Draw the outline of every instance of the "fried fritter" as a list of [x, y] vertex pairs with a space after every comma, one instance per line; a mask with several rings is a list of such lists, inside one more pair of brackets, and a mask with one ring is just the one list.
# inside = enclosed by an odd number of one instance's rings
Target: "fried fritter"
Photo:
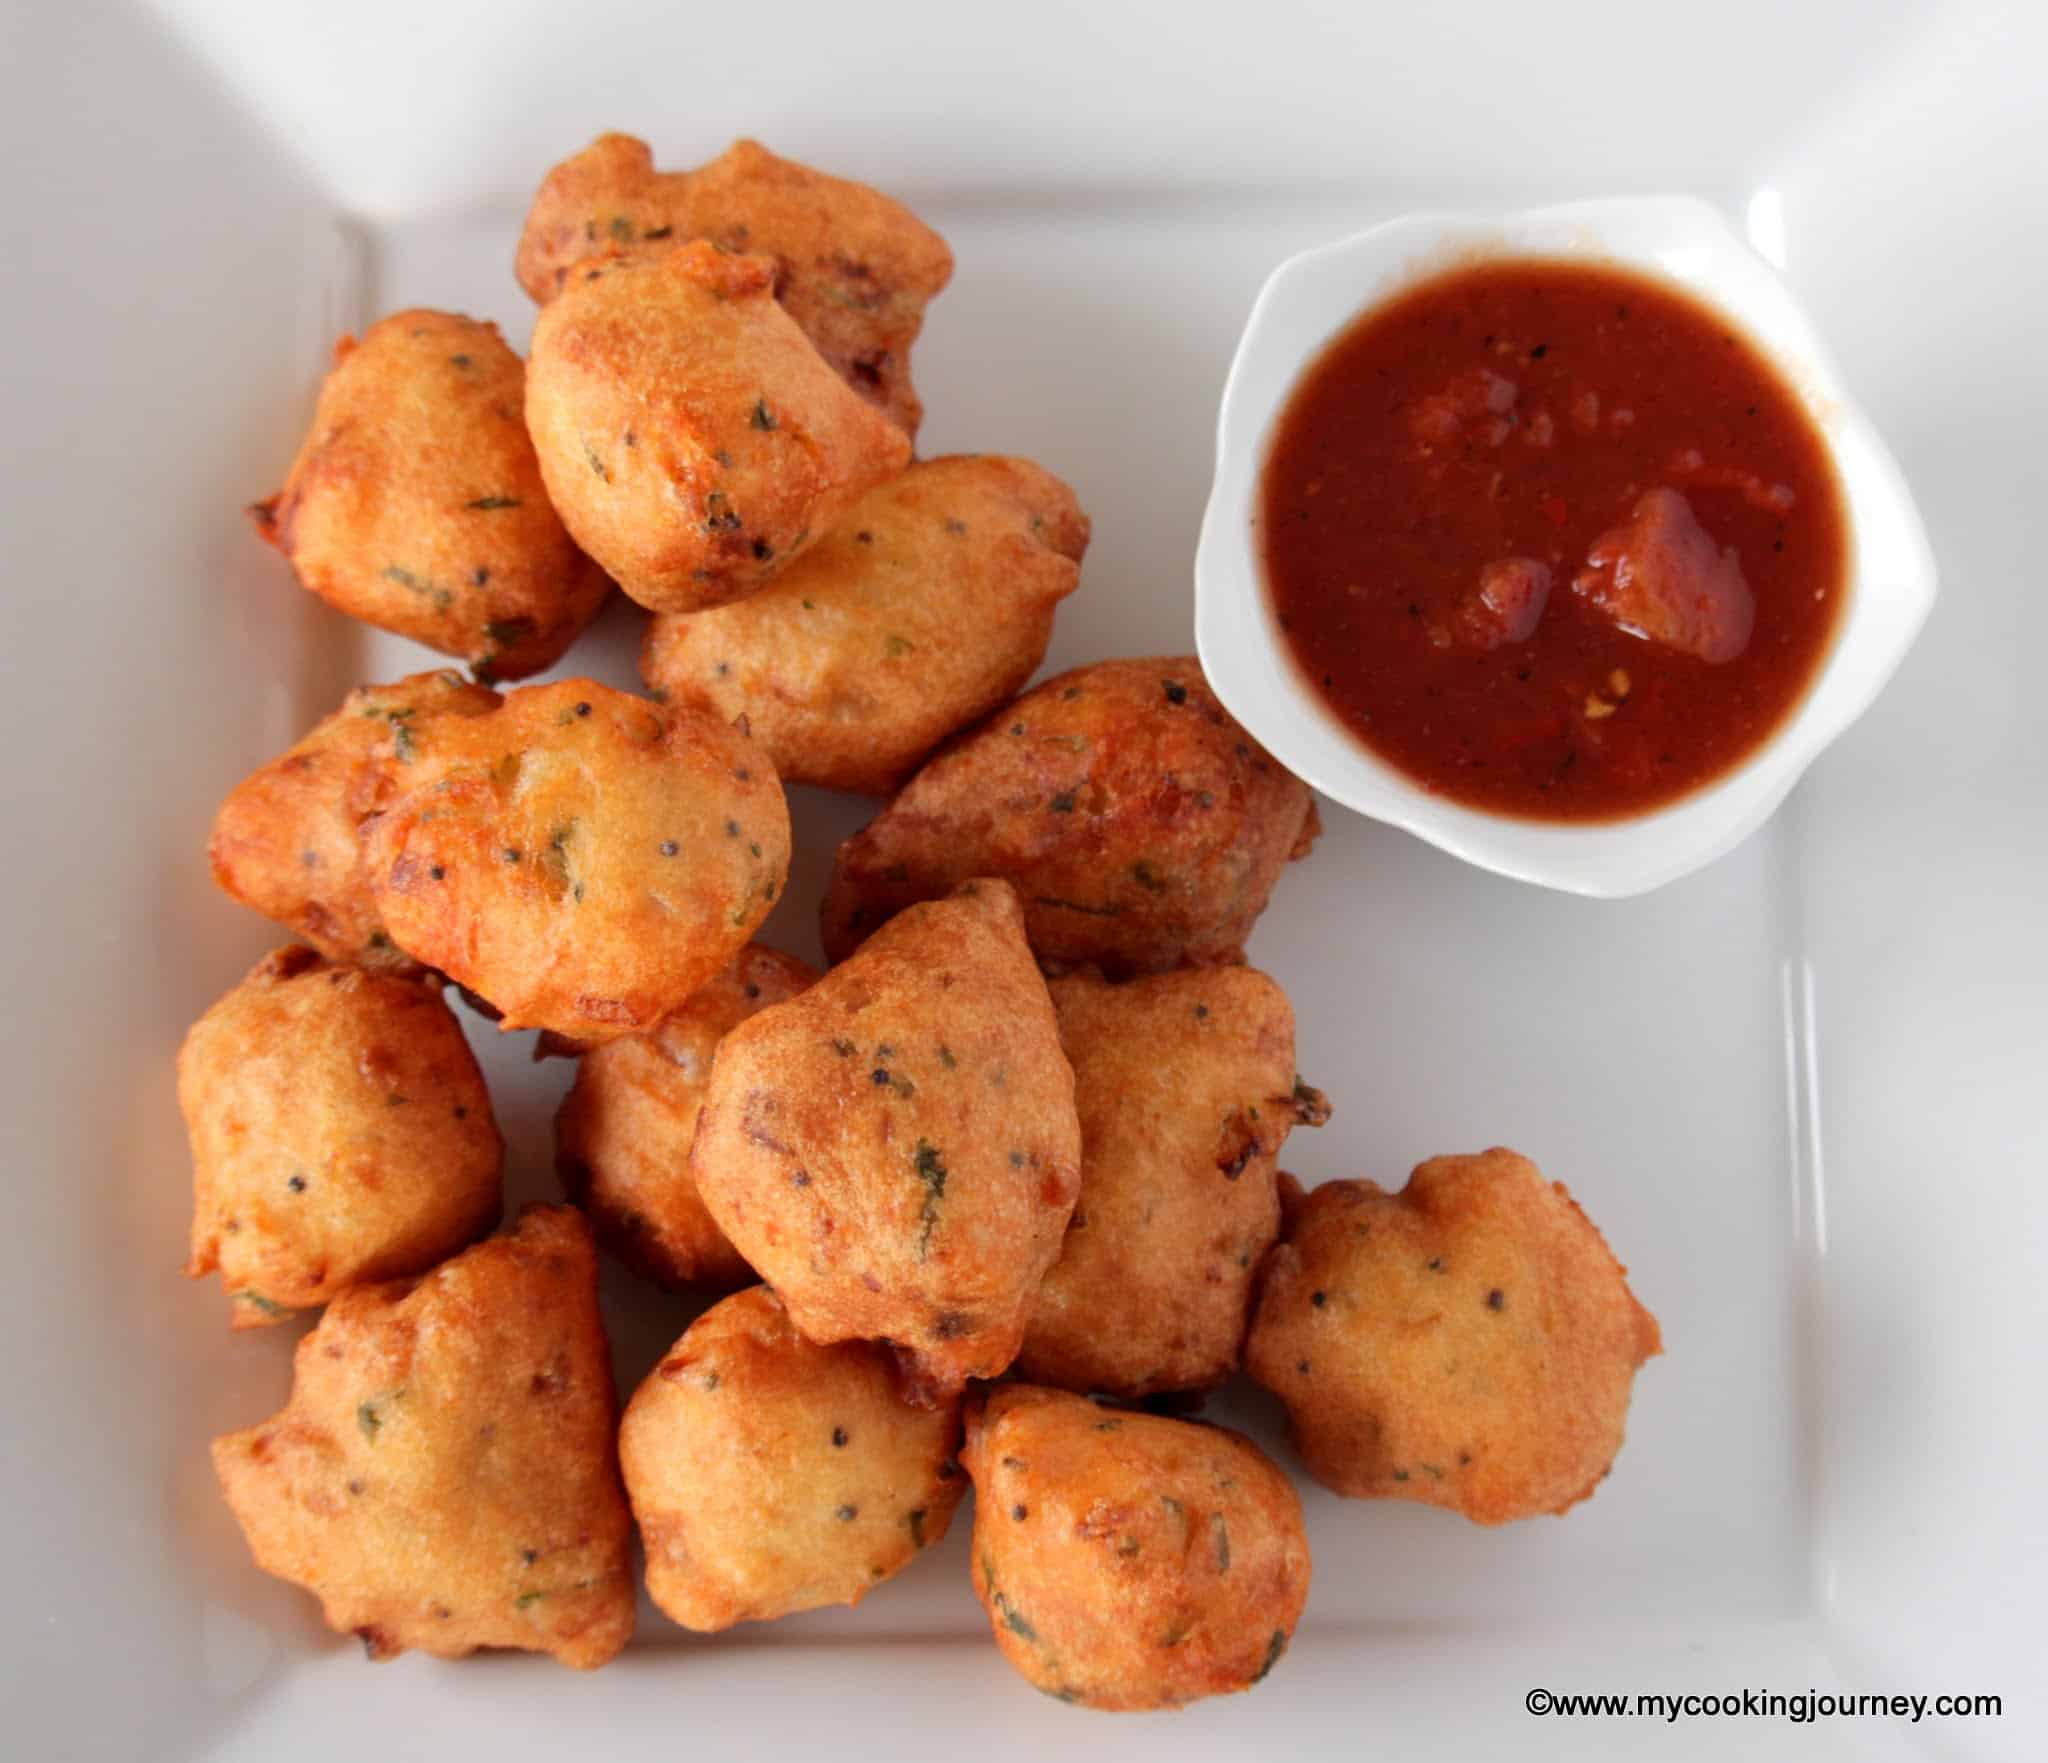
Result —
[[903, 469], [911, 450], [906, 434], [845, 386], [774, 299], [775, 266], [770, 258], [728, 255], [702, 240], [655, 255], [612, 252], [579, 265], [568, 287], [537, 319], [527, 380], [526, 418], [549, 495], [571, 533], [635, 600], [656, 611], [691, 612], [754, 593], [795, 560], [868, 490]]
[[1003, 876], [1023, 897], [1030, 946], [1049, 964], [1094, 963], [1111, 976], [1236, 960], [1286, 861], [1305, 855], [1320, 828], [1308, 788], [1265, 753], [1216, 701], [1192, 656], [1096, 663], [1042, 683], [940, 752], [867, 827], [842, 844], [822, 912], [823, 945], [836, 962], [893, 913], [973, 875]]
[[361, 862], [360, 825], [396, 795], [409, 764], [434, 737], [430, 727], [440, 718], [478, 716], [500, 704], [498, 694], [449, 670], [412, 675], [390, 686], [361, 686], [291, 749], [250, 775], [224, 800], [214, 823], [209, 854], [216, 883], [233, 898], [276, 921], [331, 958], [374, 966], [410, 969], [413, 960], [397, 948], [385, 930]]
[[1287, 1404], [1300, 1453], [1316, 1478], [1342, 1495], [1407, 1499], [1442, 1506], [1487, 1526], [1566, 1509], [1593, 1493], [1620, 1449], [1634, 1373], [1662, 1348], [1658, 1325], [1627, 1288], [1624, 1269], [1566, 1190], [1513, 1151], [1494, 1149], [1478, 1155], [1437, 1157], [1416, 1167], [1405, 1190], [1389, 1193], [1366, 1181], [1329, 1182], [1310, 1191], [1289, 1234], [1270, 1259], [1246, 1352], [1247, 1369]]
[[406, 789], [368, 829], [364, 861], [386, 929], [399, 946], [497, 1007], [506, 1029], [541, 1026], [586, 1043], [650, 1029], [732, 961], [768, 912], [786, 877], [791, 839], [786, 804], [773, 768], [744, 733], [699, 710], [659, 706], [588, 679], [518, 688], [488, 717], [441, 723], [405, 772]]
[[743, 713], [786, 781], [887, 795], [944, 737], [1013, 697], [1043, 659], [1058, 602], [1076, 587], [1090, 524], [1065, 484], [1028, 460], [976, 455], [922, 461], [862, 498], [835, 528], [767, 588], [734, 605], [695, 614], [658, 616], [648, 627], [640, 664], [648, 685], [732, 717]]
[[572, 1208], [530, 1207], [512, 1232], [474, 1247], [422, 1278], [345, 1292], [298, 1346], [291, 1402], [271, 1420], [213, 1442], [215, 1471], [260, 1569], [314, 1592], [331, 1628], [356, 1634], [376, 1660], [413, 1648], [453, 1658], [487, 1646], [545, 1652], [579, 1669], [602, 1665], [626, 1645], [634, 1624], [630, 1518], [619, 1477], [615, 1439], [616, 1407], [588, 1231]]
[[519, 243], [515, 272], [534, 300], [545, 303], [562, 291], [575, 264], [609, 244], [638, 247], [702, 237], [731, 251], [767, 256], [776, 264], [777, 298], [837, 374], [914, 437], [922, 414], [910, 377], [910, 351], [922, 325], [924, 308], [948, 283], [954, 262], [945, 241], [900, 204], [864, 185], [829, 176], [777, 156], [750, 139], [738, 141], [717, 159], [692, 172], [657, 173], [647, 144], [629, 135], [610, 133], [552, 169], [537, 193]]
[[658, 1283], [731, 1290], [757, 1277], [712, 1220], [689, 1173], [690, 1150], [716, 1047], [725, 1033], [758, 1012], [795, 996], [818, 977], [806, 963], [755, 943], [649, 1033], [613, 1040], [587, 1053], [556, 1118], [557, 1167], [567, 1196], [585, 1211], [602, 1243], [635, 1270]]
[[1292, 1636], [1309, 1591], [1310, 1561], [1299, 1498], [1285, 1475], [1248, 1439], [1221, 1427], [1100, 1407], [1079, 1396], [1025, 1385], [1005, 1385], [969, 1414], [963, 1463], [974, 1483], [973, 1582], [1005, 1658], [1036, 1688], [1061, 1700], [1117, 1712], [1167, 1708], [1258, 1684], [1278, 1661]]
[[307, 436], [282, 491], [250, 510], [260, 533], [290, 560], [302, 584], [344, 613], [472, 663], [480, 677], [518, 679], [553, 665], [597, 612], [612, 586], [600, 568], [576, 548], [546, 495], [524, 420], [525, 368], [492, 324], [444, 312], [409, 309], [372, 325], [360, 342], [342, 337]]
[[1022, 937], [1022, 914], [1007, 883], [981, 880], [904, 914], [808, 991], [737, 1026], [720, 1042], [692, 1151], [692, 1173], [705, 1204], [738, 1251], [778, 1290], [796, 1324], [811, 1340], [884, 1339], [896, 1346], [920, 1398], [951, 1396], [970, 1377], [997, 1377], [1014, 1359], [1036, 1291], [1056, 1252], [1078, 1188], [1080, 1146], [1072, 1083], [1049, 997]]
[[1044, 1280], [1015, 1369], [1025, 1381], [1133, 1398], [1220, 1384], [1238, 1365], [1256, 1275], [1279, 1230], [1276, 1158], [1293, 1125], [1327, 1119], [1327, 1103], [1296, 1076], [1293, 1011], [1278, 984], [1250, 967], [1187, 970], [1108, 985], [1090, 971], [1050, 981], [1064, 1049], [1073, 1067], [1082, 1141], [1082, 1188], [1058, 1259]]
[[273, 951], [193, 1026], [178, 1057], [179, 1094], [193, 1154], [195, 1207], [188, 1275], [221, 1271], [235, 1328], [262, 1326], [323, 1303], [350, 1286], [421, 1271], [490, 1230], [499, 1218], [503, 1146], [477, 1062], [435, 983], [402, 974], [331, 965], [307, 948]]
[[910, 1402], [891, 1354], [871, 1342], [816, 1345], [797, 1332], [775, 1292], [758, 1285], [716, 1304], [684, 1333], [631, 1399], [621, 1430], [620, 1452], [628, 1493], [646, 1548], [648, 1589], [657, 1606], [689, 1629], [711, 1631], [833, 1604], [854, 1604], [944, 1536], [966, 1483], [953, 1459], [959, 1436], [958, 1401], [934, 1409]]

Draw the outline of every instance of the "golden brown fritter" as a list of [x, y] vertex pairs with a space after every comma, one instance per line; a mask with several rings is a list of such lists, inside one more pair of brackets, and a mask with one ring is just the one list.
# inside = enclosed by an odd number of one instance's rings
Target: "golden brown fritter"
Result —
[[634, 1622], [630, 1521], [617, 1466], [614, 1395], [589, 1232], [572, 1208], [529, 1207], [512, 1232], [472, 1248], [422, 1278], [345, 1292], [298, 1346], [291, 1402], [268, 1422], [213, 1441], [215, 1471], [260, 1569], [314, 1592], [331, 1628], [356, 1634], [376, 1660], [412, 1648], [451, 1658], [488, 1646], [545, 1652], [579, 1669], [602, 1665], [627, 1644]]
[[1238, 1367], [1255, 1277], [1279, 1230], [1276, 1157], [1294, 1124], [1327, 1119], [1327, 1103], [1296, 1074], [1293, 1011], [1278, 984], [1250, 967], [1186, 970], [1110, 985], [1089, 971], [1049, 982], [1064, 1049], [1073, 1068], [1082, 1140], [1082, 1188], [1059, 1256], [1041, 1288], [1015, 1370], [1030, 1382], [1129, 1397], [1217, 1385]]
[[825, 949], [836, 962], [899, 909], [982, 873], [1011, 880], [1023, 899], [1031, 948], [1049, 964], [1094, 963], [1111, 976], [1236, 960], [1286, 861], [1305, 855], [1319, 829], [1309, 789], [1264, 752], [1222, 709], [1190, 656], [1097, 663], [1044, 682], [941, 751], [867, 827], [842, 844], [821, 916]]
[[744, 139], [695, 172], [657, 173], [647, 144], [631, 136], [611, 132], [554, 168], [538, 190], [519, 243], [516, 268], [521, 285], [541, 304], [561, 293], [574, 265], [608, 245], [641, 247], [701, 237], [730, 251], [766, 256], [775, 262], [777, 297], [836, 373], [914, 437], [922, 413], [910, 377], [910, 351], [922, 325], [925, 306], [947, 285], [954, 263], [945, 241], [900, 204], [865, 185], [821, 174]]
[[414, 965], [386, 933], [361, 862], [360, 826], [395, 795], [410, 764], [433, 739], [432, 725], [440, 718], [478, 716], [500, 704], [498, 694], [449, 670], [412, 675], [390, 686], [361, 686], [291, 749], [250, 775], [224, 800], [214, 823], [209, 853], [216, 883], [231, 897], [281, 924], [332, 959], [403, 969]]
[[765, 589], [736, 604], [695, 614], [657, 616], [648, 627], [640, 665], [649, 686], [732, 717], [743, 714], [786, 781], [886, 795], [947, 735], [1012, 698], [1043, 659], [1058, 602], [1076, 587], [1090, 524], [1065, 484], [1028, 460], [976, 455], [922, 461], [862, 498], [836, 528]]
[[290, 560], [301, 583], [338, 610], [474, 664], [479, 677], [517, 679], [553, 665], [600, 608], [612, 585], [599, 567], [577, 549], [548, 499], [524, 421], [525, 368], [491, 323], [421, 308], [399, 312], [370, 327], [360, 343], [341, 338], [311, 426], [282, 491], [250, 510], [261, 534]]
[[584, 1210], [603, 1244], [642, 1275], [663, 1284], [730, 1290], [752, 1282], [756, 1275], [717, 1227], [697, 1192], [689, 1167], [690, 1150], [716, 1047], [724, 1034], [752, 1015], [795, 996], [818, 977], [806, 963], [755, 943], [649, 1033], [612, 1040], [585, 1055], [556, 1119], [557, 1167], [567, 1196]]
[[896, 1346], [920, 1396], [950, 1396], [970, 1377], [997, 1377], [1014, 1359], [1040, 1281], [1055, 1255], [1078, 1188], [1079, 1137], [1070, 1072], [1046, 990], [1023, 939], [1021, 910], [1007, 884], [982, 880], [904, 914], [808, 991], [735, 1027], [719, 1045], [692, 1152], [692, 1172], [705, 1203], [734, 1246], [779, 1292], [797, 1326], [814, 1341], [887, 1340]]
[[653, 255], [613, 253], [579, 264], [568, 287], [537, 319], [527, 383], [526, 418], [549, 495], [575, 539], [640, 603], [656, 611], [690, 612], [753, 593], [793, 562], [868, 490], [901, 470], [911, 454], [907, 435], [837, 378], [773, 296], [775, 269], [770, 258], [728, 255], [701, 241]]
[[1316, 1478], [1343, 1495], [1414, 1500], [1451, 1509], [1488, 1525], [1567, 1509], [1593, 1492], [1620, 1449], [1635, 1370], [1662, 1349], [1658, 1325], [1627, 1288], [1624, 1269], [1566, 1190], [1512, 1150], [1496, 1149], [1474, 1156], [1441, 1156], [1417, 1166], [1406, 1188], [1393, 1194], [1365, 1181], [1330, 1182], [1310, 1191], [1290, 1235], [1271, 1256], [1246, 1352], [1247, 1369], [1287, 1404], [1301, 1455]]
[[973, 1582], [1001, 1651], [1032, 1686], [1061, 1700], [1113, 1711], [1159, 1710], [1261, 1682], [1283, 1654], [1303, 1610], [1311, 1566], [1299, 1499], [1287, 1478], [1250, 1440], [1221, 1427], [1099, 1407], [1083, 1397], [1024, 1384], [992, 1390], [979, 1413], [970, 1407], [963, 1463], [974, 1483]]
[[658, 1606], [688, 1629], [712, 1631], [834, 1604], [854, 1604], [944, 1536], [966, 1483], [953, 1459], [959, 1433], [958, 1401], [934, 1409], [910, 1402], [891, 1354], [871, 1342], [816, 1345], [799, 1334], [773, 1290], [759, 1285], [717, 1303], [685, 1332], [630, 1400], [619, 1438], [628, 1495], [646, 1548], [648, 1591]]
[[422, 1271], [493, 1228], [500, 1214], [503, 1147], [477, 1063], [436, 983], [402, 974], [331, 965], [306, 948], [272, 952], [192, 1027], [178, 1059], [179, 1093], [193, 1155], [195, 1204], [188, 1275], [222, 1274], [235, 1328], [261, 1326], [330, 1300], [347, 1287]]
[[364, 862], [392, 940], [499, 1009], [505, 1029], [541, 1026], [588, 1044], [650, 1029], [732, 961], [767, 914], [786, 877], [790, 837], [786, 803], [772, 767], [744, 733], [699, 710], [659, 706], [589, 680], [569, 680], [515, 689], [490, 716], [440, 724], [404, 774], [407, 788], [368, 829]]

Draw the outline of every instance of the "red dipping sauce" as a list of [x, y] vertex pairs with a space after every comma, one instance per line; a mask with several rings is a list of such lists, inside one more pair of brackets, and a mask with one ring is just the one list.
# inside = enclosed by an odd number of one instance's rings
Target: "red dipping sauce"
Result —
[[1261, 480], [1259, 516], [1268, 592], [1293, 660], [1336, 717], [1373, 751], [1431, 790], [1487, 811], [1548, 820], [1619, 819], [1664, 805], [1725, 774], [1772, 734], [1804, 696], [1828, 651], [1847, 591], [1846, 519], [1827, 446], [1796, 392], [1731, 324], [1672, 286], [1624, 269], [1507, 258], [1447, 272], [1362, 315], [1308, 368], [1279, 419]]

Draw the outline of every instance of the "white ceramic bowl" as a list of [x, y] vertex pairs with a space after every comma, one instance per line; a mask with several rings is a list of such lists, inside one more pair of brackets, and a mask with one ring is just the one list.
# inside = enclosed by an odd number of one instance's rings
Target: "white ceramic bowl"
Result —
[[[1209, 681], [1233, 714], [1286, 765], [1336, 802], [1406, 830], [1489, 871], [1580, 894], [1613, 898], [1647, 891], [1717, 858], [1766, 821], [1809, 764], [1868, 707], [1909, 649], [1935, 599], [1936, 569], [1920, 518], [1894, 459], [1847, 395], [1813, 326], [1778, 277], [1707, 204], [1688, 198], [1632, 198], [1545, 208], [1495, 218], [1450, 214], [1407, 217], [1289, 259], [1269, 277], [1249, 317], [1223, 394], [1215, 473], [1196, 564], [1198, 649]], [[1731, 318], [1775, 363], [1806, 404], [1830, 447], [1847, 508], [1849, 595], [1830, 653], [1802, 702], [1773, 736], [1739, 767], [1674, 804], [1627, 820], [1572, 824], [1525, 820], [1464, 806], [1427, 790], [1366, 748], [1326, 708], [1291, 660], [1269, 605], [1255, 522], [1261, 475], [1274, 425], [1303, 371], [1361, 312], [1445, 267], [1481, 254], [1603, 261], [1662, 276]]]

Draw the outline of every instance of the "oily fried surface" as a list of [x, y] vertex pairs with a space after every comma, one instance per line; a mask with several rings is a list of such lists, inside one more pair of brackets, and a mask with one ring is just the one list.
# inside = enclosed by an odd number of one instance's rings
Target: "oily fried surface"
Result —
[[768, 912], [786, 877], [790, 836], [786, 804], [772, 766], [742, 732], [699, 710], [658, 706], [587, 679], [515, 689], [489, 716], [439, 724], [406, 770], [406, 789], [368, 829], [364, 861], [385, 926], [399, 946], [497, 1007], [506, 1029], [540, 1026], [588, 1043], [651, 1028], [730, 962]]
[[1620, 1449], [1635, 1370], [1662, 1349], [1657, 1323], [1630, 1293], [1622, 1266], [1566, 1191], [1513, 1151], [1496, 1149], [1474, 1156], [1442, 1156], [1418, 1165], [1405, 1189], [1391, 1194], [1366, 1181], [1329, 1182], [1309, 1192], [1290, 1234], [1270, 1259], [1246, 1353], [1247, 1369], [1287, 1404], [1299, 1449], [1316, 1478], [1343, 1495], [1408, 1499], [1443, 1506], [1485, 1525], [1565, 1510], [1592, 1493]]
[[584, 1210], [602, 1243], [642, 1275], [665, 1285], [694, 1285], [729, 1290], [752, 1282], [755, 1275], [717, 1226], [699, 1196], [689, 1168], [690, 1150], [716, 1047], [725, 1033], [761, 1010], [794, 997], [817, 977], [807, 963], [754, 943], [649, 1033], [612, 1040], [586, 1053], [556, 1119], [557, 1167], [567, 1196]]
[[209, 853], [215, 881], [233, 898], [276, 921], [332, 959], [399, 968], [413, 965], [384, 930], [367, 876], [361, 871], [360, 825], [394, 796], [408, 764], [431, 737], [429, 725], [443, 716], [478, 716], [501, 702], [496, 692], [446, 670], [412, 675], [389, 686], [362, 686], [286, 753], [252, 773], [224, 800], [213, 826]]
[[1248, 1439], [1221, 1427], [1099, 1407], [1082, 1397], [1026, 1385], [1008, 1385], [989, 1393], [984, 1411], [969, 1416], [963, 1462], [976, 1488], [972, 1578], [1000, 1649], [1029, 1683], [1062, 1700], [1120, 1712], [1166, 1708], [1255, 1685], [1277, 1664], [1294, 1630], [1308, 1593], [1310, 1562], [1300, 1502], [1286, 1476]]
[[757, 1286], [717, 1303], [686, 1331], [632, 1397], [621, 1429], [620, 1452], [628, 1493], [646, 1550], [648, 1589], [657, 1605], [685, 1627], [705, 1632], [834, 1604], [854, 1604], [943, 1537], [966, 1484], [953, 1460], [959, 1429], [958, 1402], [930, 1408], [909, 1401], [891, 1354], [871, 1342], [816, 1345], [798, 1333], [772, 1289]]
[[1112, 975], [1236, 960], [1286, 861], [1305, 854], [1318, 829], [1309, 790], [1262, 750], [1217, 703], [1192, 656], [1102, 662], [1063, 674], [1033, 689], [940, 752], [867, 827], [842, 844], [821, 916], [825, 951], [837, 961], [894, 912], [979, 874], [1011, 880], [1023, 900], [1030, 946], [1046, 963], [1095, 963]]
[[943, 239], [900, 204], [867, 186], [819, 173], [744, 139], [695, 172], [657, 173], [646, 143], [614, 132], [554, 167], [537, 192], [519, 244], [515, 268], [522, 285], [541, 304], [561, 293], [575, 264], [609, 244], [640, 247], [695, 238], [774, 260], [778, 298], [826, 361], [848, 384], [914, 437], [922, 413], [910, 377], [910, 353], [928, 304], [951, 278], [952, 256]]
[[616, 1464], [614, 1393], [597, 1301], [595, 1254], [581, 1218], [569, 1207], [534, 1207], [511, 1232], [468, 1250], [421, 1279], [355, 1290], [340, 1296], [298, 1348], [291, 1402], [271, 1420], [213, 1442], [215, 1470], [260, 1568], [315, 1593], [331, 1628], [359, 1635], [374, 1659], [413, 1648], [450, 1658], [487, 1646], [542, 1651], [581, 1669], [604, 1664], [627, 1643], [634, 1621], [629, 1518]]
[[768, 258], [728, 255], [701, 241], [649, 255], [613, 252], [578, 265], [565, 291], [537, 318], [527, 379], [526, 418], [547, 490], [571, 534], [637, 601], [657, 611], [693, 611], [738, 599], [763, 586], [838, 520], [865, 491], [903, 469], [911, 452], [907, 436], [834, 374], [773, 296], [775, 268]]
[[1129, 1397], [1220, 1384], [1238, 1365], [1254, 1279], [1279, 1230], [1276, 1159], [1293, 1124], [1327, 1117], [1322, 1097], [1297, 1081], [1292, 1007], [1276, 982], [1249, 967], [1184, 970], [1111, 985], [1087, 971], [1049, 982], [1064, 1049], [1073, 1067], [1082, 1141], [1082, 1188], [1058, 1258], [1043, 1283], [1017, 1363], [1018, 1374], [1031, 1382]]
[[603, 572], [576, 548], [547, 497], [523, 418], [525, 369], [491, 323], [418, 308], [394, 314], [368, 329], [360, 343], [343, 337], [304, 442], [282, 491], [252, 510], [260, 532], [290, 560], [302, 584], [343, 612], [474, 664], [480, 677], [519, 678], [553, 665], [598, 610], [611, 587]]
[[350, 1286], [422, 1271], [492, 1228], [498, 1220], [503, 1147], [478, 1065], [437, 984], [418, 977], [328, 964], [309, 949], [293, 947], [271, 953], [191, 1028], [178, 1059], [179, 1093], [193, 1154], [195, 1206], [188, 1274], [221, 1273], [235, 1327], [260, 1326], [327, 1301]]
[[786, 781], [886, 795], [946, 736], [1012, 698], [1043, 659], [1058, 602], [1077, 586], [1090, 525], [1067, 485], [1027, 460], [978, 455], [919, 462], [859, 500], [838, 525], [765, 589], [735, 604], [695, 614], [658, 616], [649, 626], [640, 663], [648, 685], [733, 717], [743, 713]]
[[1039, 1282], [1054, 1257], [1078, 1187], [1079, 1141], [1071, 1074], [1045, 987], [1023, 941], [1021, 912], [1007, 884], [982, 880], [905, 914], [812, 988], [734, 1028], [720, 1044], [692, 1151], [692, 1172], [707, 1207], [738, 1250], [779, 1292], [797, 1326], [814, 1341], [887, 1340], [896, 1346], [921, 1395], [952, 1395], [968, 1377], [996, 1377], [1014, 1359]]

